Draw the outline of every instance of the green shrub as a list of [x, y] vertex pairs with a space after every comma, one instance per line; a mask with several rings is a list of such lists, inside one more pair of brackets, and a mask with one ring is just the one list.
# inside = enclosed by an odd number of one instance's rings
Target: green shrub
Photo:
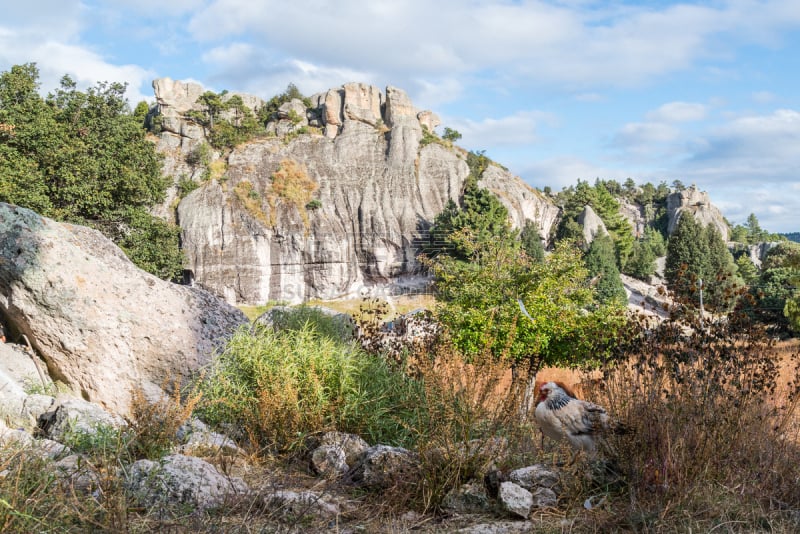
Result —
[[189, 178], [182, 174], [176, 186], [177, 187], [178, 195], [181, 199], [185, 197], [194, 190], [198, 188], [199, 184], [190, 178]]
[[232, 424], [241, 429], [254, 447], [280, 452], [291, 451], [309, 433], [329, 429], [352, 431], [395, 443], [404, 441], [397, 424], [386, 425], [380, 416], [398, 412], [398, 407], [413, 402], [409, 380], [402, 375], [390, 372], [380, 360], [363, 352], [353, 344], [344, 344], [320, 334], [308, 323], [300, 329], [275, 332], [272, 328], [240, 329], [213, 363], [199, 387], [203, 394], [200, 413], [211, 424]]
[[352, 320], [347, 320], [346, 315], [342, 314], [333, 315], [317, 307], [302, 305], [296, 307], [277, 309], [272, 312], [273, 327], [277, 331], [298, 331], [308, 327], [317, 335], [334, 341], [345, 342], [352, 340], [355, 334], [355, 326]]

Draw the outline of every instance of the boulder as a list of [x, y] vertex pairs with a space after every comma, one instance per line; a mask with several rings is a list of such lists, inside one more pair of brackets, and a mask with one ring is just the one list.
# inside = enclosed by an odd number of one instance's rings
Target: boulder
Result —
[[250, 490], [240, 478], [224, 476], [211, 464], [199, 458], [180, 455], [169, 455], [158, 461], [140, 460], [131, 465], [126, 485], [133, 498], [142, 506], [165, 513], [178, 507], [188, 506], [197, 511], [220, 506], [229, 499], [246, 494]]
[[238, 326], [248, 322], [244, 314], [200, 288], [182, 286], [163, 281], [135, 267], [121, 250], [99, 232], [85, 227], [56, 222], [21, 207], [0, 203], [0, 312], [16, 331], [27, 335], [35, 351], [44, 359], [51, 377], [64, 383], [87, 400], [97, 402], [118, 413], [128, 413], [132, 389], [140, 389], [155, 399], [167, 378], [188, 380], [192, 372], [209, 362], [213, 351], [222, 345]]
[[581, 213], [578, 217], [577, 222], [582, 226], [583, 232], [583, 238], [587, 247], [591, 244], [598, 235], [608, 235], [608, 232], [602, 219], [596, 213], [590, 205], [586, 205]]
[[501, 482], [499, 489], [498, 499], [503, 509], [512, 514], [525, 519], [529, 516], [533, 506], [533, 498], [532, 493], [511, 481]]
[[355, 483], [369, 488], [380, 489], [390, 488], [397, 485], [408, 484], [416, 482], [420, 473], [420, 462], [417, 454], [403, 448], [384, 445], [375, 445], [363, 452], [356, 466], [352, 468], [348, 476]]
[[61, 442], [65, 440], [70, 434], [79, 433], [95, 434], [99, 427], [108, 427], [118, 429], [126, 426], [126, 422], [119, 416], [108, 412], [97, 404], [79, 399], [68, 399], [57, 404], [55, 408], [42, 414], [39, 418], [39, 426], [44, 435], [51, 439]]

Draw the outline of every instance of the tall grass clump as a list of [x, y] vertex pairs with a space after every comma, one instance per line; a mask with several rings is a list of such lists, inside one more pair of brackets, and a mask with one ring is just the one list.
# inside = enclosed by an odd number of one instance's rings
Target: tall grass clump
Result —
[[[668, 321], [656, 326], [633, 322], [617, 360], [604, 366], [604, 390], [595, 392], [598, 400], [632, 429], [629, 434], [613, 439], [627, 483], [628, 497], [614, 501], [617, 508], [597, 528], [648, 530], [667, 529], [706, 531], [732, 526], [736, 531], [781, 530], [799, 519], [789, 512], [800, 508], [800, 441], [797, 355], [780, 355], [762, 326], [753, 322], [744, 311], [744, 305], [721, 317], [703, 314], [685, 302], [677, 305]], [[787, 358], [794, 367], [794, 380], [785, 379], [785, 368]]]
[[339, 342], [317, 332], [310, 323], [298, 330], [276, 331], [267, 327], [240, 328], [217, 357], [199, 386], [204, 396], [198, 408], [204, 419], [213, 424], [232, 426], [241, 430], [251, 445], [266, 452], [290, 452], [310, 433], [333, 429], [352, 431], [378, 439], [402, 441], [403, 426], [391, 421], [383, 421], [381, 416], [403, 411], [402, 405], [414, 405], [414, 385], [401, 375], [393, 373], [377, 359], [361, 350], [355, 344]]
[[313, 306], [301, 305], [294, 307], [284, 307], [271, 310], [271, 317], [273, 329], [277, 331], [294, 331], [301, 330], [307, 326], [313, 330], [316, 334], [334, 341], [347, 342], [353, 339], [355, 335], [355, 323], [344, 314], [338, 314]]

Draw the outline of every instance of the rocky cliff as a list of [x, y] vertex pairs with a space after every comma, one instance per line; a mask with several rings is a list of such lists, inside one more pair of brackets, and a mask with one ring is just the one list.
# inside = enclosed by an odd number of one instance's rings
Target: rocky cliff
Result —
[[[449, 199], [457, 200], [469, 172], [464, 150], [423, 134], [440, 124], [432, 112], [417, 110], [403, 90], [388, 86], [384, 92], [373, 86], [353, 83], [312, 96], [310, 109], [297, 100], [284, 104], [267, 129], [269, 134], [224, 153], [213, 153], [207, 165], [198, 165], [194, 155], [205, 141], [204, 129], [185, 117], [188, 110], [200, 108], [195, 101], [204, 89], [196, 84], [160, 79], [153, 84], [163, 125], [158, 148], [165, 154], [165, 173], [194, 180], [201, 186], [180, 200], [175, 186], [160, 212], [167, 216], [175, 204], [190, 271], [196, 283], [234, 303], [263, 303], [270, 300], [300, 301], [312, 298], [333, 298], [375, 288], [398, 292], [425, 282], [415, 258], [420, 240], [426, 238], [426, 230]], [[486, 170], [478, 184], [493, 191], [509, 209], [516, 227], [531, 219], [538, 225], [541, 235], [548, 237], [560, 211], [548, 198], [494, 164]], [[249, 96], [244, 103], [256, 112], [264, 102]]]
[[729, 237], [729, 230], [728, 225], [719, 209], [711, 203], [708, 193], [700, 190], [694, 184], [683, 190], [672, 193], [667, 197], [668, 233], [672, 234], [681, 216], [687, 213], [691, 215], [704, 226], [713, 225], [718, 229], [723, 239], [727, 241]]

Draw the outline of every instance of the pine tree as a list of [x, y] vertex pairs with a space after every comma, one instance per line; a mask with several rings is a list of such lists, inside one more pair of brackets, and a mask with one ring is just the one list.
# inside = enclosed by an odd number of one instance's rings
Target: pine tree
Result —
[[679, 295], [687, 297], [695, 297], [699, 284], [707, 269], [707, 242], [704, 238], [702, 225], [691, 216], [684, 213], [680, 217], [677, 225], [668, 242], [665, 270], [665, 277], [669, 288]]
[[616, 263], [616, 257], [613, 240], [606, 233], [595, 237], [585, 257], [585, 263], [591, 277], [599, 277], [596, 282], [597, 299], [602, 303], [622, 303], [626, 301], [627, 297]]
[[545, 257], [545, 251], [539, 233], [538, 228], [534, 222], [530, 220], [527, 220], [520, 234], [521, 246], [530, 259], [537, 262], [543, 261]]

